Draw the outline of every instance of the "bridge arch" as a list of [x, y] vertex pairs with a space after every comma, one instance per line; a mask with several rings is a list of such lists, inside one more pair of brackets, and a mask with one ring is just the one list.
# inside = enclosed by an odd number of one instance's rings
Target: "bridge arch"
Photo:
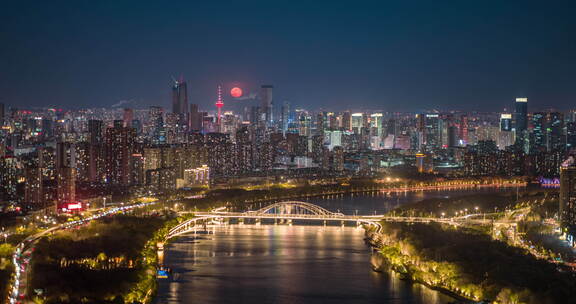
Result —
[[314, 215], [335, 217], [340, 216], [345, 216], [341, 213], [333, 212], [314, 204], [306, 202], [298, 201], [283, 201], [266, 206], [260, 209], [255, 211], [250, 211], [246, 213], [249, 214], [257, 215], [272, 214], [283, 215], [292, 214], [307, 214]]

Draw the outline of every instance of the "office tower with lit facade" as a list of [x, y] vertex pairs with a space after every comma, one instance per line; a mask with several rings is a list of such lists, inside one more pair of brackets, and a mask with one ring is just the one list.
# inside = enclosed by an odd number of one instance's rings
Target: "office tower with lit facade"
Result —
[[548, 151], [565, 151], [566, 147], [566, 139], [564, 131], [564, 115], [559, 112], [551, 112], [547, 114], [547, 130], [546, 128], [547, 135], [546, 140], [547, 138], [546, 146], [547, 144]]
[[419, 132], [420, 136], [420, 141], [421, 149], [424, 149], [428, 151], [438, 148], [441, 146], [442, 135], [441, 130], [441, 126], [439, 114], [419, 114], [417, 128]]
[[532, 131], [530, 134], [530, 152], [533, 153], [544, 151], [546, 151], [547, 145], [546, 146], [547, 139], [546, 141], [547, 125], [547, 114], [543, 112], [536, 112], [532, 114], [531, 123], [532, 127]]
[[502, 113], [500, 116], [500, 126], [497, 143], [499, 149], [504, 150], [505, 148], [514, 144], [514, 137], [512, 121], [512, 114], [506, 113]]
[[527, 132], [528, 130], [528, 99], [524, 97], [518, 97], [515, 101], [515, 110], [513, 118], [514, 120], [514, 127], [516, 139], [516, 144], [522, 151], [528, 152], [529, 145], [527, 144], [529, 140]]

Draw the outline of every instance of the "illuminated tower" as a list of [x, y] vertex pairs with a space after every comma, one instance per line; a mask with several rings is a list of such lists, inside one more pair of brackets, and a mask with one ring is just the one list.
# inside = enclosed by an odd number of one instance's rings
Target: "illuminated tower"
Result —
[[217, 122], [219, 129], [221, 125], [221, 109], [224, 105], [222, 97], [222, 93], [221, 86], [218, 86], [218, 98], [216, 103], [215, 104], [218, 110]]

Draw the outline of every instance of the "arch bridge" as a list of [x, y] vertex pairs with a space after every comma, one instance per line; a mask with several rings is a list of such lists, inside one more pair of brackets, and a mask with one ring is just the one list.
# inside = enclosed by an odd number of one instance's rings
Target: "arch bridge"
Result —
[[191, 231], [211, 220], [216, 220], [229, 218], [244, 219], [253, 219], [258, 220], [265, 219], [284, 220], [288, 221], [297, 220], [325, 221], [355, 222], [359, 225], [362, 224], [375, 226], [378, 231], [381, 227], [378, 221], [382, 218], [378, 216], [350, 216], [337, 212], [333, 212], [312, 203], [297, 201], [283, 201], [266, 206], [256, 211], [238, 212], [223, 212], [219, 211], [194, 213], [195, 217], [185, 221], [170, 230], [167, 237], [169, 239]]

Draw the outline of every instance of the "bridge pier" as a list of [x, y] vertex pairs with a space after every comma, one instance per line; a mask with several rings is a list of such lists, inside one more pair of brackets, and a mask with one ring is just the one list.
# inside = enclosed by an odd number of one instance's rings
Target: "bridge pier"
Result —
[[239, 225], [243, 225], [244, 223], [244, 218], [238, 218], [238, 223]]
[[327, 226], [327, 222], [325, 219], [323, 222], [324, 227], [325, 226]]
[[291, 226], [292, 226], [292, 219], [287, 219], [289, 220], [286, 220], [288, 225]]
[[341, 226], [344, 227], [345, 225], [345, 221], [341, 221]]
[[258, 218], [256, 218], [255, 221], [255, 225], [259, 225], [257, 226], [261, 225], [261, 220]]
[[274, 219], [274, 225], [278, 225], [278, 219]]

